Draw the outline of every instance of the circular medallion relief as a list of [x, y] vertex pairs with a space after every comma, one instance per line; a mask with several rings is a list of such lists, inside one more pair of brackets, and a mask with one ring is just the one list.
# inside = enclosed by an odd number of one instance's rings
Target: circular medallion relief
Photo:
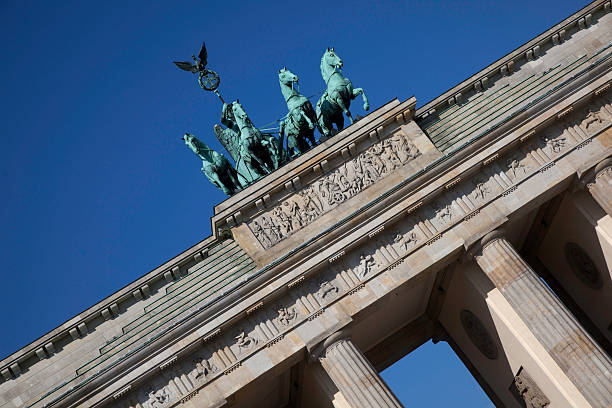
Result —
[[566, 259], [572, 270], [583, 283], [594, 289], [598, 289], [602, 287], [603, 283], [600, 274], [595, 265], [595, 264], [588, 254], [577, 244], [573, 242], [569, 242], [565, 244], [564, 250]]
[[465, 309], [460, 312], [460, 317], [461, 323], [470, 340], [483, 355], [489, 359], [493, 360], [497, 358], [498, 354], [497, 346], [481, 321], [470, 311]]

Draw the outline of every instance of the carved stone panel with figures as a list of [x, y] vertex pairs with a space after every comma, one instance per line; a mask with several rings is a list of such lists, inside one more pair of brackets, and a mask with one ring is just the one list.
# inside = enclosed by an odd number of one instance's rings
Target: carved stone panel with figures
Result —
[[423, 154], [422, 150], [412, 137], [400, 129], [384, 139], [375, 143], [292, 195], [278, 202], [271, 208], [247, 222], [249, 230], [257, 239], [265, 250], [272, 247], [319, 219], [323, 215], [365, 190], [369, 187], [412, 162]]

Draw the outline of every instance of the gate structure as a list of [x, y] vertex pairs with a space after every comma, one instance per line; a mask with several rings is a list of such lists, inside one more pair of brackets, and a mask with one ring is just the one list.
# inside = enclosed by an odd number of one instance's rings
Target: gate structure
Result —
[[447, 341], [498, 407], [608, 407], [612, 405], [612, 108], [612, 17], [610, 1], [596, 1], [415, 111], [416, 100], [392, 101], [213, 208], [212, 235], [1, 362], [0, 407], [397, 407], [402, 406], [378, 373], [428, 340]]

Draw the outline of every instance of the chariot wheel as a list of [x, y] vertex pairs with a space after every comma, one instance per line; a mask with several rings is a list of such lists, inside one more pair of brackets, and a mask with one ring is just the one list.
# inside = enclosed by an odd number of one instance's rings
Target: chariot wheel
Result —
[[200, 85], [204, 90], [211, 91], [215, 91], [218, 87], [220, 83], [220, 79], [219, 75], [215, 72], [211, 70], [204, 69], [204, 70], [200, 72], [198, 79]]

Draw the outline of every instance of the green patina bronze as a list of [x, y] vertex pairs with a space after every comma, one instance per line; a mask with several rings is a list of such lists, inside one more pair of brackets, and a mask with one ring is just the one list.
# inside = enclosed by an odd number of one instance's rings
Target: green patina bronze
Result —
[[234, 124], [239, 130], [239, 143], [238, 141], [239, 160], [245, 162], [245, 165], [251, 174], [255, 174], [259, 177], [263, 176], [277, 169], [284, 161], [284, 150], [282, 144], [282, 138], [278, 139], [270, 134], [265, 134], [255, 127], [238, 100], [229, 105], [224, 105], [226, 111], [231, 110]]
[[354, 88], [350, 80], [342, 75], [341, 70], [343, 63], [339, 56], [336, 54], [333, 48], [328, 48], [321, 59], [320, 67], [322, 76], [326, 84], [326, 90], [319, 100], [316, 106], [316, 112], [320, 129], [325, 139], [330, 136], [333, 124], [336, 125], [337, 130], [342, 130], [344, 126], [344, 120], [343, 113], [348, 117], [351, 123], [353, 123], [353, 119], [349, 110], [351, 100], [356, 98], [361, 93], [364, 103], [363, 107], [365, 111], [369, 110], [369, 104], [363, 88]]
[[207, 62], [207, 52], [204, 41], [197, 58], [193, 54], [192, 57], [194, 63], [186, 62], [173, 62], [176, 66], [185, 71], [191, 72], [198, 75], [198, 82], [201, 88], [205, 90], [214, 92], [221, 98], [217, 91], [216, 91], [220, 83], [220, 77], [216, 72], [206, 68]]
[[226, 157], [219, 153], [211, 149], [203, 142], [191, 134], [186, 133], [183, 138], [187, 146], [202, 159], [202, 170], [208, 179], [215, 185], [228, 195], [232, 195], [243, 189], [243, 184], [239, 181], [237, 172]]
[[[220, 78], [217, 73], [206, 68], [207, 62], [207, 51], [204, 42], [198, 56], [192, 55], [193, 62], [173, 62], [182, 70], [194, 73], [198, 76], [198, 83], [203, 90], [214, 92], [222, 102], [221, 125], [216, 124], [213, 129], [217, 138], [228, 152], [236, 164], [234, 169], [227, 158], [207, 146], [192, 135], [186, 134], [184, 138], [185, 142], [203, 161], [202, 170], [209, 180], [229, 195], [233, 195], [258, 179], [272, 172], [291, 159], [295, 158], [316, 145], [314, 129], [318, 128], [322, 135], [321, 140], [327, 139], [332, 133], [334, 124], [339, 132], [344, 126], [344, 113], [353, 124], [352, 116], [349, 110], [351, 100], [362, 94], [365, 110], [369, 109], [368, 100], [362, 88], [354, 88], [350, 80], [342, 75], [341, 70], [343, 63], [332, 47], [328, 48], [322, 57], [320, 67], [326, 87], [314, 110], [309, 99], [293, 87], [298, 84], [298, 76], [285, 68], [278, 71], [279, 82], [288, 110], [287, 115], [279, 121], [279, 136], [264, 132], [255, 127], [238, 100], [229, 104], [225, 103], [218, 90]], [[285, 135], [287, 140], [287, 149], [284, 148]]]
[[314, 130], [317, 123], [315, 112], [309, 99], [304, 96], [294, 89], [293, 84], [297, 84], [299, 80], [298, 76], [294, 74], [285, 67], [278, 72], [280, 88], [288, 108], [288, 113], [285, 119], [280, 122], [279, 131], [281, 135], [286, 134], [288, 151], [294, 157], [299, 155], [316, 145], [314, 134]]

